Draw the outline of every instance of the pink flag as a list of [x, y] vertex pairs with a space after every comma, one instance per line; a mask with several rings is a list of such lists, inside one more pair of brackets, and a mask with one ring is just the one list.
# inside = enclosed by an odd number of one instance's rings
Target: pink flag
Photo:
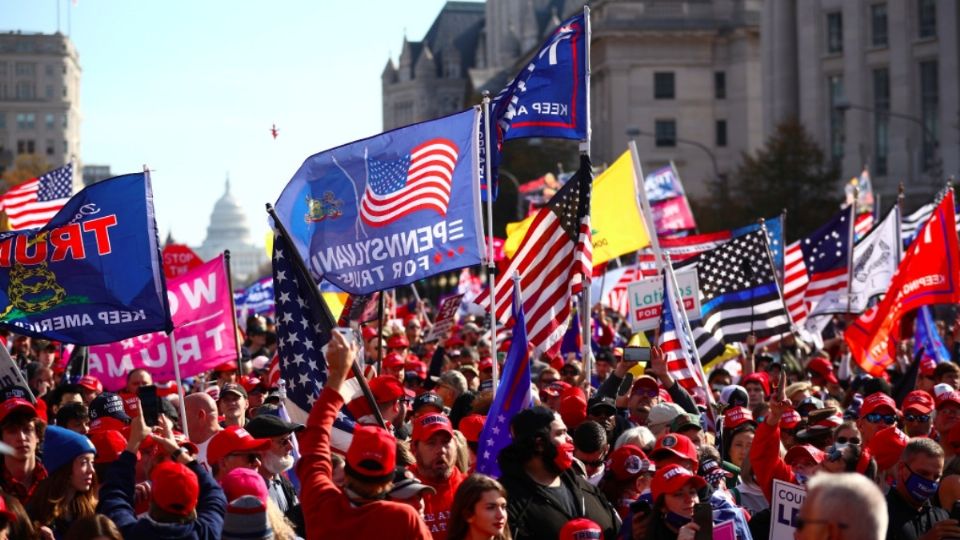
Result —
[[[175, 329], [173, 333], [182, 377], [187, 378], [211, 369], [224, 362], [238, 358], [238, 353], [231, 300], [224, 260], [222, 255], [179, 277], [167, 280], [167, 293]], [[174, 369], [169, 348], [170, 340], [166, 333], [156, 332], [110, 344], [89, 347], [89, 373], [97, 377], [107, 389], [118, 390], [125, 386], [127, 373], [136, 368], [146, 368], [158, 384], [175, 379]]]

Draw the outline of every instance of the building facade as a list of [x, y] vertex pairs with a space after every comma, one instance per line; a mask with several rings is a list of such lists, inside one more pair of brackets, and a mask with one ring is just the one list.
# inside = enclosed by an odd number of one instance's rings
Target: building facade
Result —
[[112, 177], [114, 176], [109, 165], [103, 165], [85, 164], [82, 169], [83, 181], [84, 186], [88, 186]]
[[81, 71], [77, 51], [68, 37], [60, 33], [50, 34], [12, 32], [0, 35], [0, 165], [9, 166], [16, 155], [30, 153], [43, 155], [53, 168], [71, 161], [78, 162], [80, 157], [80, 83]]
[[225, 192], [215, 203], [208, 227], [206, 236], [201, 246], [194, 248], [197, 254], [204, 260], [209, 260], [217, 256], [225, 250], [229, 250], [231, 254], [231, 267], [235, 283], [260, 276], [255, 275], [259, 267], [267, 261], [265, 249], [261, 246], [256, 245], [252, 239], [245, 212], [230, 190], [229, 177], [225, 183]]
[[838, 162], [845, 177], [855, 176], [866, 164], [878, 190], [888, 205], [893, 203], [899, 182], [904, 182], [907, 196], [919, 202], [941, 188], [946, 177], [960, 173], [960, 70], [958, 65], [960, 9], [956, 0], [845, 1], [841, 0], [766, 0], [762, 29], [764, 44], [763, 56], [764, 132], [771, 133], [779, 121], [791, 116], [798, 117], [829, 156]]

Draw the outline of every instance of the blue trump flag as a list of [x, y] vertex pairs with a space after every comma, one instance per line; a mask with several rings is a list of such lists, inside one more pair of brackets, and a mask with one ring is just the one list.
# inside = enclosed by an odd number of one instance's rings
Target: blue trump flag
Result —
[[104, 344], [156, 331], [168, 332], [173, 329], [162, 270], [149, 177], [144, 173], [115, 177], [88, 187], [73, 196], [43, 229], [0, 233], [0, 326], [19, 334], [83, 345]]
[[435, 274], [481, 263], [482, 239], [478, 190], [478, 108], [445, 117], [401, 128], [313, 155], [306, 160], [285, 188], [276, 203], [276, 211], [314, 277], [323, 278], [344, 291], [354, 294], [365, 294], [409, 284]]
[[238, 319], [244, 319], [251, 314], [263, 314], [273, 312], [275, 308], [273, 279], [270, 275], [260, 279], [241, 291], [234, 291], [234, 300]]
[[[587, 43], [589, 36], [589, 20], [583, 12], [564, 21], [554, 30], [525, 67], [491, 102], [491, 138], [495, 144], [490, 150], [494, 180], [501, 160], [500, 148], [504, 140], [537, 137], [586, 140], [588, 130], [587, 75]], [[486, 197], [485, 171], [481, 171], [482, 197]], [[481, 166], [485, 157], [486, 140], [481, 151]]]
[[512, 306], [514, 323], [510, 347], [506, 358], [494, 401], [490, 409], [479, 438], [477, 453], [476, 471], [497, 478], [501, 475], [497, 458], [501, 450], [511, 443], [510, 426], [512, 418], [520, 411], [532, 405], [531, 377], [525, 321], [519, 290], [519, 285], [515, 285]]
[[951, 362], [951, 354], [943, 342], [938, 331], [930, 306], [926, 305], [918, 309], [915, 323], [914, 344], [914, 349], [915, 355], [923, 347], [923, 355], [921, 359], [926, 358], [932, 358], [936, 363]]

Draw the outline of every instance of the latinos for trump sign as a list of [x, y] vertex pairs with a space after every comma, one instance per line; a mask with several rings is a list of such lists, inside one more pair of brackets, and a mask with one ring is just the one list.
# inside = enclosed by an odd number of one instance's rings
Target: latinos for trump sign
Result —
[[[175, 327], [173, 334], [182, 378], [190, 377], [213, 368], [222, 363], [239, 358], [230, 293], [223, 255], [221, 255], [180, 277], [169, 280], [167, 294]], [[157, 381], [175, 380], [169, 337], [160, 331], [110, 344], [89, 347], [89, 372], [97, 377], [107, 388], [122, 388], [130, 371], [137, 368], [146, 368]]]
[[278, 215], [289, 232], [296, 247], [315, 277], [321, 276], [343, 290], [353, 294], [364, 294], [409, 284], [434, 274], [481, 263], [482, 236], [480, 232], [479, 183], [477, 159], [478, 109], [472, 109], [436, 120], [408, 126], [317, 154], [307, 159], [283, 191], [275, 206]]
[[141, 173], [112, 178], [80, 190], [42, 229], [0, 233], [0, 325], [20, 334], [84, 345], [106, 343], [154, 331], [168, 331], [172, 329], [164, 288], [149, 176]]

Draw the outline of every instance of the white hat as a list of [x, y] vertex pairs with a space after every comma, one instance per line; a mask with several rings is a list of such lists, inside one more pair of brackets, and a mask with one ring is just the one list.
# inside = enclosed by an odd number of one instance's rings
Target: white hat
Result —
[[672, 422], [678, 416], [684, 413], [684, 409], [675, 403], [669, 402], [661, 402], [651, 408], [647, 418], [647, 425], [655, 434]]

